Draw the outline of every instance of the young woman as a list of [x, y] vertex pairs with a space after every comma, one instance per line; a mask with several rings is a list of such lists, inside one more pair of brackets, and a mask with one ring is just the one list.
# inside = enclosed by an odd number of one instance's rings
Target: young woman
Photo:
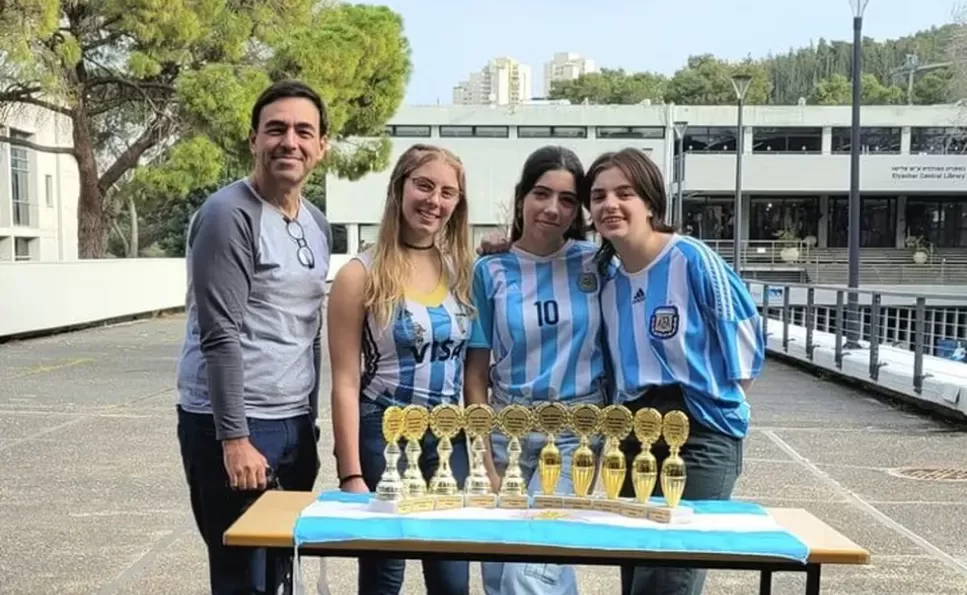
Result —
[[[579, 159], [569, 148], [551, 146], [538, 149], [527, 160], [515, 192], [511, 245], [506, 251], [481, 258], [474, 267], [473, 299], [477, 314], [467, 356], [465, 390], [467, 403], [488, 403], [488, 384], [492, 385], [491, 405], [498, 411], [510, 403], [530, 405], [546, 401], [605, 403], [605, 359], [600, 345], [601, 313], [598, 296], [600, 281], [593, 258], [598, 246], [585, 240], [585, 222], [579, 193], [585, 176]], [[484, 563], [481, 570], [487, 595], [543, 594], [568, 595], [577, 593], [574, 568], [560, 565]], [[522, 439], [520, 465], [530, 493], [539, 490], [538, 457], [546, 436], [536, 432]], [[574, 434], [563, 434], [556, 440], [563, 462], [558, 492], [570, 493], [570, 459], [579, 442]], [[491, 436], [493, 461], [488, 463], [495, 490], [507, 464], [507, 437], [498, 431]]]
[[[589, 168], [586, 180], [591, 218], [603, 241], [598, 259], [601, 267], [612, 267], [615, 254], [620, 262], [600, 293], [607, 347], [612, 359], [616, 401], [634, 411], [651, 406], [663, 413], [678, 409], [689, 415], [691, 432], [682, 452], [688, 474], [684, 500], [729, 499], [742, 467], [743, 441], [749, 426], [749, 409], [744, 393], [761, 371], [765, 353], [758, 310], [740, 277], [706, 243], [677, 234], [664, 221], [667, 202], [661, 171], [644, 153], [634, 148], [601, 155]], [[623, 567], [621, 592], [625, 595], [699, 595], [703, 589], [705, 571]], [[629, 465], [624, 496], [633, 496], [630, 468], [640, 446], [633, 438], [622, 444]], [[667, 455], [667, 447], [660, 443], [653, 450], [660, 463]]]
[[[441, 403], [459, 403], [463, 388], [465, 348], [471, 332], [473, 310], [470, 295], [472, 263], [463, 165], [455, 155], [441, 148], [418, 144], [405, 151], [393, 169], [377, 243], [342, 267], [334, 280], [328, 305], [329, 349], [332, 373], [332, 409], [337, 467], [341, 489], [354, 492], [374, 491], [384, 470], [384, 442], [381, 429], [383, 411], [390, 405], [404, 406], [412, 403], [432, 407]], [[397, 595], [401, 590], [405, 561], [363, 556], [359, 561], [359, 595]], [[422, 563], [428, 595], [463, 595], [469, 592], [469, 567], [467, 562], [433, 560]], [[452, 440], [451, 470], [461, 487], [469, 471], [466, 442], [462, 435]], [[427, 481], [437, 467], [436, 440], [429, 431], [422, 443], [420, 465]]]

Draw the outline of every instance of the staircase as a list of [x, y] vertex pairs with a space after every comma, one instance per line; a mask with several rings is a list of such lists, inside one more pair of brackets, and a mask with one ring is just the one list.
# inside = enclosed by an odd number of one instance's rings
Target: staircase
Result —
[[[862, 248], [860, 252], [859, 285], [967, 285], [967, 249], [936, 249], [925, 264], [915, 264], [910, 249]], [[811, 282], [818, 284], [839, 285], [848, 283], [848, 248], [817, 248], [811, 252], [805, 266], [805, 271]]]

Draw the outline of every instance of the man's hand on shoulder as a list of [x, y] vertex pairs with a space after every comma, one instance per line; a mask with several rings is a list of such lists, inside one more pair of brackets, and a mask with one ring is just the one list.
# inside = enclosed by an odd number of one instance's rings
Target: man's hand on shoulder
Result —
[[267, 486], [266, 472], [268, 467], [267, 459], [253, 446], [247, 437], [222, 440], [223, 458], [225, 467], [231, 488], [240, 491], [264, 490]]

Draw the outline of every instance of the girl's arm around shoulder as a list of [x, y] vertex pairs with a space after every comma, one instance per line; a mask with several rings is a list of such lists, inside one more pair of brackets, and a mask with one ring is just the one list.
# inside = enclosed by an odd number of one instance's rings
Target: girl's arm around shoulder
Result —
[[360, 261], [353, 259], [341, 267], [334, 280], [330, 291], [327, 315], [328, 341], [331, 375], [331, 394], [332, 420], [339, 480], [348, 476], [361, 474], [358, 445], [359, 435], [359, 404], [361, 345], [365, 316], [364, 299], [367, 271]]

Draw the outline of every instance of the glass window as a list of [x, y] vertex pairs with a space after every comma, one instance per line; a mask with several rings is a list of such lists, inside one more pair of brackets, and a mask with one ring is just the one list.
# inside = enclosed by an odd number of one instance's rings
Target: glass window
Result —
[[520, 126], [518, 129], [518, 138], [587, 138], [587, 127], [562, 126]]
[[[865, 154], [900, 154], [901, 128], [890, 128], [870, 127], [860, 129], [860, 141], [861, 152]], [[831, 132], [831, 153], [849, 153], [851, 144], [851, 127], [834, 127]]]
[[440, 137], [472, 137], [474, 133], [472, 126], [440, 126]]
[[962, 197], [928, 198], [908, 197], [906, 209], [906, 235], [921, 236], [933, 245], [939, 248], [956, 248], [967, 247], [967, 204]]
[[[29, 150], [23, 147], [10, 145], [10, 163], [11, 195], [13, 211], [13, 225], [18, 226], [32, 226], [31, 215], [29, 185], [30, 170], [29, 165]], [[10, 134], [11, 138], [29, 139], [31, 135], [11, 129]]]
[[46, 206], [50, 207], [54, 207], [53, 192], [53, 175], [45, 175], [45, 188]]
[[14, 242], [15, 256], [15, 261], [27, 261], [32, 260], [31, 247], [31, 238], [16, 237]]
[[953, 128], [933, 127], [923, 128], [913, 127], [911, 131], [911, 154], [967, 154], [967, 128]]
[[426, 138], [431, 136], [431, 127], [429, 126], [401, 125], [395, 125], [391, 126], [387, 126], [387, 135], [398, 137], [405, 137]]
[[753, 153], [820, 153], [822, 149], [822, 127], [811, 128], [801, 127], [797, 128], [789, 127], [781, 128], [753, 128]]
[[509, 137], [509, 127], [505, 126], [475, 126], [473, 135], [477, 137], [501, 138], [505, 138]]
[[598, 138], [625, 139], [625, 138], [646, 139], [662, 139], [666, 136], [664, 128], [658, 127], [597, 127], [596, 134]]
[[[686, 130], [684, 141], [684, 152], [729, 152], [734, 153], [736, 149], [736, 129], [727, 127], [706, 127], [702, 126], [694, 127], [689, 126]], [[677, 153], [677, 141], [675, 150]]]
[[[893, 197], [862, 197], [860, 205], [860, 247], [878, 247], [891, 248], [896, 246], [897, 210], [897, 199]], [[830, 197], [828, 205], [828, 233], [827, 246], [832, 247], [848, 247], [849, 219], [848, 197]]]

